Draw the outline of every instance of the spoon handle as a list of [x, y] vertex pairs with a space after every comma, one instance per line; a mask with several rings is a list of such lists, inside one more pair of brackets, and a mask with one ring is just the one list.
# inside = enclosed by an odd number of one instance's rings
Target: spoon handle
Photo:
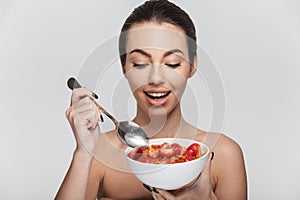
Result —
[[105, 114], [106, 116], [112, 120], [116, 127], [116, 130], [119, 126], [119, 122], [108, 112], [102, 107], [93, 99], [92, 100], [97, 107], [98, 109], [99, 110]]
[[[99, 110], [105, 114], [106, 116], [112, 120], [116, 127], [116, 131], [117, 130], [119, 126], [119, 122], [108, 112], [102, 107], [93, 99], [91, 99], [98, 109]], [[68, 87], [72, 90], [75, 88], [80, 88], [82, 87], [79, 83], [75, 78], [72, 77], [68, 79], [67, 83]]]

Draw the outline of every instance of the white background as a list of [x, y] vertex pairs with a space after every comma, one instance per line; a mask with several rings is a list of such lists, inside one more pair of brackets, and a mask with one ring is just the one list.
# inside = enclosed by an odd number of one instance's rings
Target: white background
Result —
[[[70, 91], [66, 87], [66, 78], [77, 75], [81, 65], [92, 50], [99, 44], [118, 33], [123, 22], [132, 9], [142, 1], [107, 1], [33, 0], [22, 1], [0, 0], [0, 83], [1, 87], [0, 114], [0, 199], [53, 199], [69, 165], [74, 147], [74, 140], [64, 114], [69, 104]], [[248, 176], [249, 190], [249, 198], [254, 200], [269, 199], [275, 200], [284, 199], [300, 199], [299, 119], [300, 85], [299, 75], [300, 71], [300, 5], [298, 1], [286, 0], [263, 0], [241, 1], [236, 0], [194, 1], [181, 1], [176, 2], [190, 14], [197, 27], [199, 42], [206, 49], [216, 65], [222, 77], [226, 94], [226, 116], [223, 132], [237, 141], [244, 151]], [[200, 119], [200, 128], [208, 129], [210, 109], [200, 107], [203, 103], [199, 105]], [[193, 110], [193, 104], [185, 103], [184, 109]], [[100, 97], [106, 96], [101, 90], [96, 90]], [[103, 104], [110, 108], [107, 99], [103, 98]], [[114, 76], [121, 76], [121, 69]], [[196, 80], [191, 84], [198, 84]], [[187, 118], [193, 119], [187, 114]]]

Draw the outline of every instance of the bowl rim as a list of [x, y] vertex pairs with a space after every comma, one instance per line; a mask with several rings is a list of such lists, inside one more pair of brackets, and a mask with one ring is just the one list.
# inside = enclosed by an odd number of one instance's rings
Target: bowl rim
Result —
[[[149, 139], [149, 146], [152, 145], [151, 142], [162, 141], [169, 142], [165, 140], [173, 140], [190, 141], [194, 143], [197, 143], [201, 145], [201, 148], [204, 147], [206, 151], [205, 154], [200, 157], [193, 160], [179, 163], [162, 164], [156, 163], [146, 163], [135, 160], [129, 157], [128, 156], [129, 152], [136, 148], [129, 147], [126, 148], [124, 152], [125, 154], [126, 159], [130, 160], [132, 162], [147, 166], [155, 166], [159, 167], [168, 166], [172, 166], [177, 165], [175, 166], [184, 165], [188, 163], [192, 164], [193, 163], [206, 158], [210, 152], [210, 151], [209, 147], [205, 144], [196, 140], [183, 138], [155, 138], [153, 139]], [[135, 147], [137, 148], [139, 147]]]

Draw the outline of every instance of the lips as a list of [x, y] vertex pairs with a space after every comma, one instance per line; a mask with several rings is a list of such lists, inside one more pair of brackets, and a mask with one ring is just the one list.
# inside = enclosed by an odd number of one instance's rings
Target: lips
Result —
[[172, 91], [167, 91], [169, 92], [144, 92], [149, 98], [154, 99], [159, 99], [167, 97], [170, 93]]
[[166, 103], [168, 99], [168, 97], [171, 92], [172, 91], [144, 91], [144, 93], [146, 96], [146, 98], [150, 104], [155, 105], [160, 105], [160, 106]]

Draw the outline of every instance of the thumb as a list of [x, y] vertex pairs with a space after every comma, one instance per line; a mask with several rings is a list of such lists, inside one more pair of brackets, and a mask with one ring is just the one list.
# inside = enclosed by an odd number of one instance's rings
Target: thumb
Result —
[[204, 174], [202, 175], [206, 175], [210, 176], [210, 174], [211, 164], [214, 157], [214, 152], [211, 152], [208, 157], [202, 172]]

